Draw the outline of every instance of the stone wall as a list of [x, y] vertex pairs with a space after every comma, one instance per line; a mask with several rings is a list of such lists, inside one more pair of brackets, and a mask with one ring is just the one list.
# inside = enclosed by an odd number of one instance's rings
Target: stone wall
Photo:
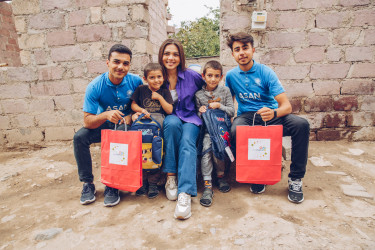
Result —
[[69, 0], [65, 1], [53, 0], [12, 0], [12, 5], [15, 24], [18, 36], [22, 67], [12, 67], [0, 68], [0, 145], [12, 146], [25, 143], [41, 145], [51, 141], [62, 140], [72, 140], [75, 131], [81, 127], [83, 123], [82, 107], [84, 94], [87, 84], [94, 78], [107, 70], [106, 63], [109, 48], [116, 43], [121, 43], [130, 47], [133, 53], [131, 72], [141, 74], [144, 65], [154, 59], [161, 42], [167, 37], [166, 0]]
[[[226, 44], [225, 40], [229, 32], [245, 31], [252, 34], [255, 40], [255, 60], [268, 65], [274, 69], [280, 79], [293, 106], [293, 112], [308, 119], [312, 127], [311, 140], [337, 140], [341, 139], [358, 140], [375, 140], [375, 66], [374, 62], [375, 44], [375, 9], [373, 0], [339, 0], [329, 1], [321, 0], [317, 1], [303, 0], [266, 0], [264, 5], [261, 1], [242, 1], [221, 0], [221, 59], [226, 71], [236, 65]], [[263, 31], [251, 31], [251, 13], [262, 4], [268, 15], [267, 26]]]
[[19, 49], [17, 38], [17, 35], [13, 18], [12, 13], [12, 8], [10, 4], [4, 2], [0, 2], [0, 65], [8, 65], [12, 67], [16, 67], [21, 66], [21, 62], [20, 58]]

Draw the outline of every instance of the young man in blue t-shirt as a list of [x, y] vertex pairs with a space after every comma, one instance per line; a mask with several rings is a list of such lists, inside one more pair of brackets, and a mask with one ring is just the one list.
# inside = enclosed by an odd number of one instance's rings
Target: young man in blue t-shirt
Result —
[[[123, 124], [124, 120], [129, 125], [131, 121], [131, 97], [136, 88], [143, 83], [139, 76], [129, 73], [128, 74], [132, 57], [132, 51], [127, 47], [120, 44], [116, 44], [110, 48], [107, 61], [108, 72], [96, 77], [87, 87], [85, 95], [83, 107], [84, 117], [84, 125], [74, 136], [73, 142], [74, 148], [74, 153], [78, 167], [79, 181], [84, 182], [82, 193], [80, 200], [80, 204], [88, 204], [95, 201], [95, 195], [96, 191], [93, 183], [92, 162], [90, 151], [90, 145], [101, 141], [101, 129], [113, 129], [116, 124]], [[104, 206], [115, 206], [120, 202], [119, 190], [106, 186], [104, 194]]]
[[[292, 142], [292, 149], [290, 170], [288, 182], [289, 189], [288, 198], [291, 202], [300, 203], [304, 200], [302, 189], [302, 178], [305, 176], [308, 153], [309, 135], [309, 124], [306, 119], [291, 114], [292, 108], [284, 89], [274, 71], [268, 67], [253, 60], [253, 54], [255, 50], [253, 46], [253, 37], [243, 32], [239, 32], [228, 37], [227, 44], [232, 49], [232, 54], [239, 66], [229, 71], [226, 76], [226, 84], [235, 98], [238, 104], [237, 116], [234, 120], [231, 130], [232, 145], [236, 146], [236, 127], [239, 125], [252, 125], [255, 112], [255, 124], [260, 125], [266, 123], [272, 125], [283, 124], [283, 136], [291, 136]], [[265, 185], [257, 184], [251, 184], [250, 191], [256, 194], [265, 192]]]

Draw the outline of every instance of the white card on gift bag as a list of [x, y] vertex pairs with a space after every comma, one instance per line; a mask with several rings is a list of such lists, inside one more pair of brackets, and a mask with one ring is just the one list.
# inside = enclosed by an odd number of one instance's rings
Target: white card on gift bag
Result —
[[249, 138], [248, 141], [248, 160], [270, 160], [270, 139], [253, 139]]
[[128, 164], [128, 144], [112, 143], [110, 143], [110, 150], [109, 159], [109, 163], [114, 164], [127, 166]]

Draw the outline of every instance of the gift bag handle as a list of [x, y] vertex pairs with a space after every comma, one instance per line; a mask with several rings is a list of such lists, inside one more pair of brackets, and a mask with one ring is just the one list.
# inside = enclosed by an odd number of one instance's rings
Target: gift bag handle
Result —
[[[252, 123], [253, 127], [255, 123], [255, 117], [257, 113], [255, 111], [253, 118], [253, 125]], [[266, 120], [264, 123], [265, 123], [265, 126], [267, 126]]]
[[[127, 125], [124, 117], [123, 119], [124, 123], [125, 127], [124, 126], [124, 131], [127, 131]], [[117, 124], [115, 124], [115, 130], [117, 130]]]

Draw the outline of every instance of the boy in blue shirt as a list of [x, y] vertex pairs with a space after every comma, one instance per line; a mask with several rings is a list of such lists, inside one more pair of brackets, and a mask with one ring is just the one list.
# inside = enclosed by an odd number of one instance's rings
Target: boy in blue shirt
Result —
[[[281, 84], [274, 71], [268, 67], [258, 63], [253, 60], [253, 54], [255, 50], [253, 46], [253, 37], [243, 32], [239, 32], [228, 37], [227, 44], [232, 49], [232, 54], [239, 66], [229, 71], [226, 76], [226, 84], [238, 103], [238, 107], [237, 116], [234, 121], [231, 128], [231, 135], [232, 145], [236, 146], [236, 127], [239, 125], [252, 125], [254, 113], [258, 114], [255, 118], [255, 125], [261, 125], [265, 122], [270, 125], [275, 124], [283, 124], [283, 136], [291, 136], [292, 142], [292, 149], [290, 170], [288, 182], [288, 200], [295, 203], [301, 203], [304, 199], [302, 189], [302, 178], [305, 176], [308, 153], [309, 135], [309, 124], [306, 119], [291, 114], [292, 108], [290, 103]], [[257, 194], [265, 192], [265, 185], [257, 184], [251, 184], [250, 191]]]
[[[131, 49], [121, 44], [116, 44], [110, 48], [107, 61], [108, 72], [96, 77], [87, 87], [85, 95], [83, 107], [84, 117], [84, 127], [77, 131], [73, 138], [74, 153], [78, 168], [79, 180], [84, 183], [80, 203], [84, 205], [89, 204], [95, 201], [95, 195], [96, 191], [93, 183], [92, 162], [90, 151], [90, 144], [101, 142], [101, 129], [114, 129], [116, 123], [122, 124], [124, 119], [128, 125], [131, 121], [130, 112], [131, 96], [137, 87], [143, 83], [140, 77], [129, 72], [132, 55]], [[104, 206], [115, 206], [120, 202], [119, 190], [106, 186], [104, 194]]]

